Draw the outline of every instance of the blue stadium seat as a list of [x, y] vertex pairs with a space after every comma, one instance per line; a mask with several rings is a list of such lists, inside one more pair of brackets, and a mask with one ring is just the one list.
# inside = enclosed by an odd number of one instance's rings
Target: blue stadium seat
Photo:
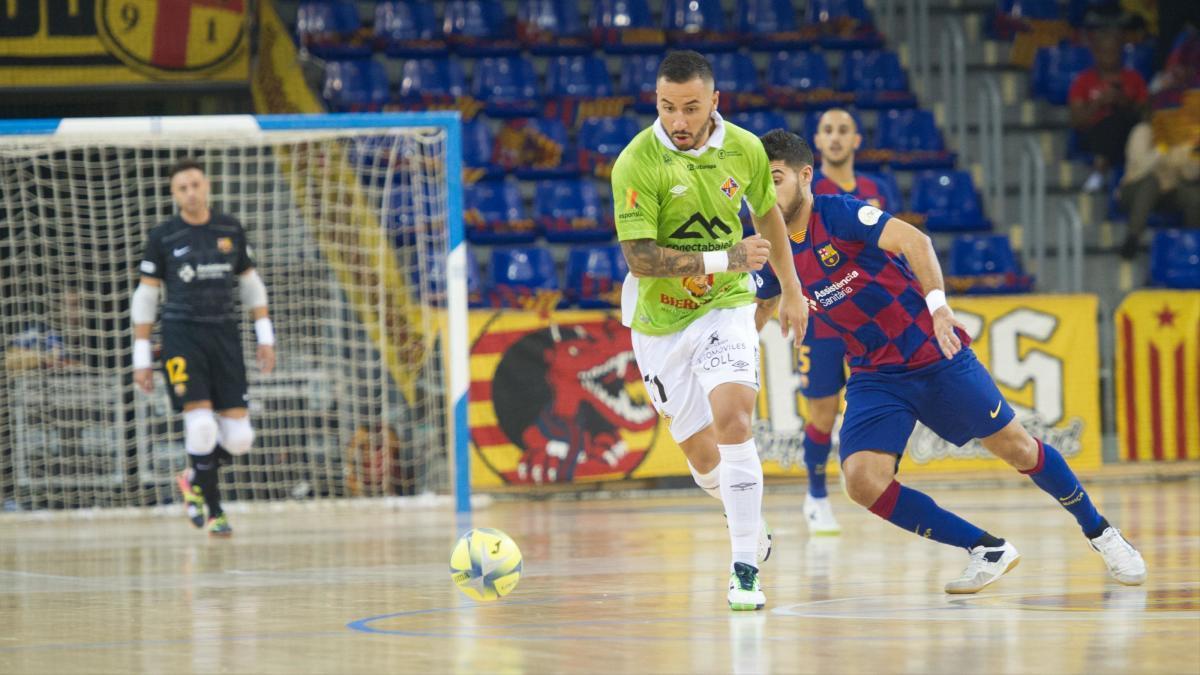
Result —
[[955, 238], [951, 246], [949, 270], [946, 279], [947, 289], [955, 293], [978, 294], [1005, 294], [1031, 292], [1034, 279], [1024, 273], [1013, 252], [1009, 238], [1005, 235], [964, 235]]
[[712, 51], [737, 48], [737, 41], [733, 33], [727, 30], [724, 14], [719, 0], [664, 0], [662, 12], [662, 22], [668, 41], [674, 46]]
[[526, 308], [540, 294], [558, 292], [559, 284], [553, 258], [548, 249], [537, 247], [497, 248], [492, 251], [489, 274], [489, 287], [485, 295], [488, 304], [493, 307], [514, 308]]
[[791, 0], [744, 0], [736, 4], [736, 30], [745, 46], [752, 51], [796, 50], [812, 45], [812, 40], [805, 37], [799, 30], [795, 8]]
[[1065, 43], [1057, 46], [1040, 48], [1036, 53], [1032, 69], [1031, 88], [1033, 96], [1057, 105], [1065, 105], [1071, 83], [1079, 73], [1094, 65], [1090, 50], [1084, 46]]
[[806, 11], [806, 23], [818, 28], [820, 45], [826, 49], [852, 50], [863, 49], [875, 49], [882, 46], [883, 41], [874, 25], [874, 19], [862, 0], [808, 0]]
[[1149, 83], [1155, 75], [1154, 65], [1155, 45], [1153, 41], [1145, 41], [1137, 44], [1131, 43], [1125, 44], [1123, 58], [1124, 66], [1138, 71], [1145, 81]]
[[447, 42], [459, 53], [469, 56], [504, 56], [517, 54], [522, 46], [515, 38], [513, 27], [506, 16], [500, 0], [448, 0], [445, 5], [443, 19], [443, 30]]
[[514, 119], [507, 122], [496, 137], [493, 159], [506, 173], [511, 172], [521, 179], [539, 179], [574, 175], [578, 173], [577, 155], [570, 144], [566, 127], [559, 119], [535, 117]]
[[405, 61], [401, 70], [401, 79], [397, 99], [402, 102], [412, 102], [422, 108], [451, 104], [466, 94], [466, 84], [461, 63], [457, 59], [443, 58], [416, 58]]
[[389, 57], [410, 58], [446, 55], [447, 48], [431, 4], [414, 0], [387, 0], [375, 4], [374, 34], [377, 48], [383, 49]]
[[918, 175], [913, 188], [910, 209], [926, 216], [926, 228], [931, 231], [968, 231], [991, 230], [991, 223], [984, 217], [980, 197], [968, 172], [959, 170], [945, 171], [929, 171]]
[[546, 76], [546, 97], [573, 97], [589, 99], [613, 96], [613, 89], [606, 62], [601, 57], [572, 55], [574, 56], [558, 56], [549, 60]]
[[377, 111], [390, 100], [388, 77], [381, 63], [368, 59], [340, 61], [330, 60], [325, 65], [322, 95], [332, 111], [342, 112]]
[[596, 42], [608, 53], [662, 52], [665, 42], [664, 33], [654, 22], [647, 0], [593, 0], [589, 20], [589, 26]]
[[889, 164], [892, 168], [902, 170], [916, 170], [954, 167], [955, 155], [946, 150], [942, 136], [932, 112], [918, 109], [890, 110], [879, 115], [876, 143], [876, 148], [888, 150], [892, 153]]
[[829, 69], [824, 55], [818, 51], [779, 51], [772, 56], [767, 69], [766, 91], [772, 104], [790, 110], [798, 110], [817, 107], [824, 108], [854, 104], [853, 93], [834, 91]]
[[322, 59], [351, 59], [368, 57], [371, 53], [371, 47], [366, 45], [360, 32], [361, 26], [356, 5], [349, 0], [310, 0], [300, 4], [297, 9], [296, 30], [300, 45]]
[[600, 309], [620, 307], [620, 289], [628, 270], [624, 256], [618, 244], [602, 246], [582, 246], [571, 249], [567, 259], [565, 293], [568, 301], [584, 309]]
[[624, 148], [641, 130], [638, 120], [631, 117], [623, 116], [619, 117], [586, 119], [578, 130], [579, 164], [581, 171], [594, 173], [601, 177], [608, 177], [611, 172], [611, 165]]
[[621, 68], [618, 91], [622, 95], [634, 97], [634, 110], [639, 113], [646, 114], [654, 114], [656, 110], [656, 85], [657, 73], [662, 57], [658, 54], [631, 54], [621, 59]]
[[612, 238], [614, 231], [605, 226], [601, 211], [601, 204], [594, 181], [590, 178], [573, 178], [541, 181], [537, 183], [534, 201], [534, 217], [548, 242], [575, 242], [606, 241]]
[[762, 93], [757, 70], [753, 60], [749, 55], [736, 52], [723, 52], [706, 54], [712, 66], [717, 90], [721, 92], [720, 101], [720, 111], [730, 113], [747, 110], [766, 109], [770, 104], [768, 100]]
[[472, 90], [472, 94], [484, 103], [487, 114], [496, 117], [522, 117], [531, 116], [539, 112], [540, 102], [537, 87], [537, 78], [533, 65], [528, 59], [518, 56], [483, 57], [476, 61]]
[[757, 136], [761, 136], [771, 130], [779, 128], [787, 130], [789, 126], [786, 117], [781, 113], [771, 110], [765, 111], [755, 111], [732, 114], [726, 119], [733, 124], [747, 130]]
[[998, 0], [994, 11], [985, 17], [984, 31], [987, 36], [993, 39], [1011, 41], [1017, 33], [1031, 30], [1030, 20], [1046, 21], [1063, 19], [1063, 12], [1057, 0]]
[[483, 286], [479, 269], [479, 263], [474, 251], [469, 245], [465, 245], [467, 270], [468, 307], [473, 308], [480, 308], [485, 306]]
[[470, 242], [480, 244], [517, 244], [532, 243], [538, 236], [536, 225], [526, 214], [517, 181], [511, 178], [482, 180], [464, 187], [463, 201], [465, 206], [464, 217], [467, 238]]
[[519, 0], [517, 7], [517, 34], [521, 43], [535, 55], [576, 54], [590, 53], [592, 49], [591, 37], [580, 16], [579, 5], [575, 0]]
[[1151, 247], [1150, 262], [1150, 277], [1153, 284], [1171, 288], [1190, 289], [1200, 289], [1200, 230], [1176, 230], [1156, 231]]
[[495, 152], [495, 140], [490, 128], [482, 118], [478, 118], [463, 123], [462, 128], [463, 157], [464, 169], [467, 184], [499, 174], [501, 169], [493, 160]]
[[916, 99], [910, 91], [907, 74], [902, 67], [896, 54], [888, 51], [860, 51], [856, 50], [846, 54], [839, 73], [838, 86], [839, 91], [854, 93], [858, 107], [870, 109], [913, 107], [916, 103]]

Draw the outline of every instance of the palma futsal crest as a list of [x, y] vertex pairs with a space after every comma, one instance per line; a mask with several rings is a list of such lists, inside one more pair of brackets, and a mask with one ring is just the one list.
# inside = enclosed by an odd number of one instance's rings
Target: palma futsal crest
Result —
[[226, 66], [246, 48], [246, 0], [98, 0], [96, 4], [96, 21], [99, 37], [111, 53], [127, 65], [151, 77], [170, 79], [188, 79], [204, 77]]

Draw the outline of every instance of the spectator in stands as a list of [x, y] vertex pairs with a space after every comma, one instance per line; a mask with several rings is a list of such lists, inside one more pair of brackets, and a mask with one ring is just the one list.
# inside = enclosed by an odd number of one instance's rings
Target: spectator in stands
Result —
[[1122, 257], [1129, 259], [1136, 257], [1142, 235], [1152, 210], [1181, 211], [1186, 226], [1200, 227], [1200, 150], [1193, 141], [1168, 145], [1156, 141], [1151, 123], [1143, 120], [1130, 133], [1126, 147], [1126, 171], [1121, 181], [1119, 192], [1120, 205], [1129, 215], [1129, 227], [1126, 239], [1120, 250]]
[[1088, 29], [1088, 44], [1093, 55], [1094, 66], [1080, 73], [1071, 84], [1068, 97], [1072, 125], [1080, 137], [1082, 149], [1093, 154], [1093, 171], [1084, 184], [1084, 191], [1097, 192], [1103, 187], [1105, 173], [1110, 169], [1123, 164], [1125, 143], [1132, 129], [1140, 120], [1147, 98], [1147, 84], [1137, 71], [1123, 66], [1121, 33], [1122, 25], [1119, 15], [1098, 12], [1089, 15], [1086, 25]]
[[1155, 106], [1180, 105], [1182, 93], [1190, 89], [1200, 88], [1200, 31], [1194, 26], [1190, 25], [1181, 31], [1172, 49], [1167, 58], [1163, 69], [1157, 73], [1150, 84], [1149, 89], [1153, 96], [1153, 101]]

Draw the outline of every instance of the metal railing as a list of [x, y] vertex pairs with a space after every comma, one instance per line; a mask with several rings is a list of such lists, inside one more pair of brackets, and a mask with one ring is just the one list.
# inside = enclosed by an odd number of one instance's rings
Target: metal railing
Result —
[[1056, 220], [1058, 285], [1059, 292], [1076, 293], [1083, 292], [1083, 222], [1076, 204], [1070, 201], [1061, 201], [1058, 216]]
[[980, 158], [983, 171], [982, 190], [986, 202], [991, 205], [993, 221], [1001, 223], [1005, 223], [1005, 199], [1003, 141], [1003, 103], [998, 82], [994, 75], [985, 75], [980, 81], [978, 116], [980, 139]]
[[945, 112], [945, 124], [947, 136], [952, 139], [960, 161], [965, 166], [968, 162], [968, 150], [966, 140], [966, 72], [965, 33], [961, 22], [954, 18], [946, 18], [943, 22], [939, 36], [940, 62], [939, 66], [942, 88], [942, 101]]
[[1022, 253], [1025, 264], [1031, 266], [1030, 273], [1040, 276], [1045, 274], [1046, 240], [1045, 205], [1047, 189], [1046, 176], [1046, 162], [1040, 145], [1032, 138], [1027, 137], [1022, 144], [1019, 179], [1019, 216], [1022, 227]]

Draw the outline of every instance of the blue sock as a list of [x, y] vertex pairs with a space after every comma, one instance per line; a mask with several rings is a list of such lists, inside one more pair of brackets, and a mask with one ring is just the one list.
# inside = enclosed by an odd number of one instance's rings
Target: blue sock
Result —
[[1057, 499], [1059, 503], [1073, 515], [1086, 536], [1090, 539], [1097, 537], [1108, 527], [1108, 523], [1097, 511], [1083, 487], [1060, 453], [1052, 446], [1045, 444], [1040, 439], [1036, 439], [1038, 446], [1038, 463], [1031, 469], [1021, 472], [1029, 476], [1039, 488]]
[[812, 424], [806, 426], [803, 444], [804, 452], [804, 461], [807, 471], [810, 495], [817, 498], [827, 498], [826, 477], [826, 467], [831, 448], [831, 435], [816, 429]]
[[884, 492], [868, 510], [901, 528], [941, 543], [969, 549], [979, 544], [982, 539], [987, 536], [986, 532], [956, 515], [939, 507], [933, 499], [923, 493], [903, 486], [894, 480]]

